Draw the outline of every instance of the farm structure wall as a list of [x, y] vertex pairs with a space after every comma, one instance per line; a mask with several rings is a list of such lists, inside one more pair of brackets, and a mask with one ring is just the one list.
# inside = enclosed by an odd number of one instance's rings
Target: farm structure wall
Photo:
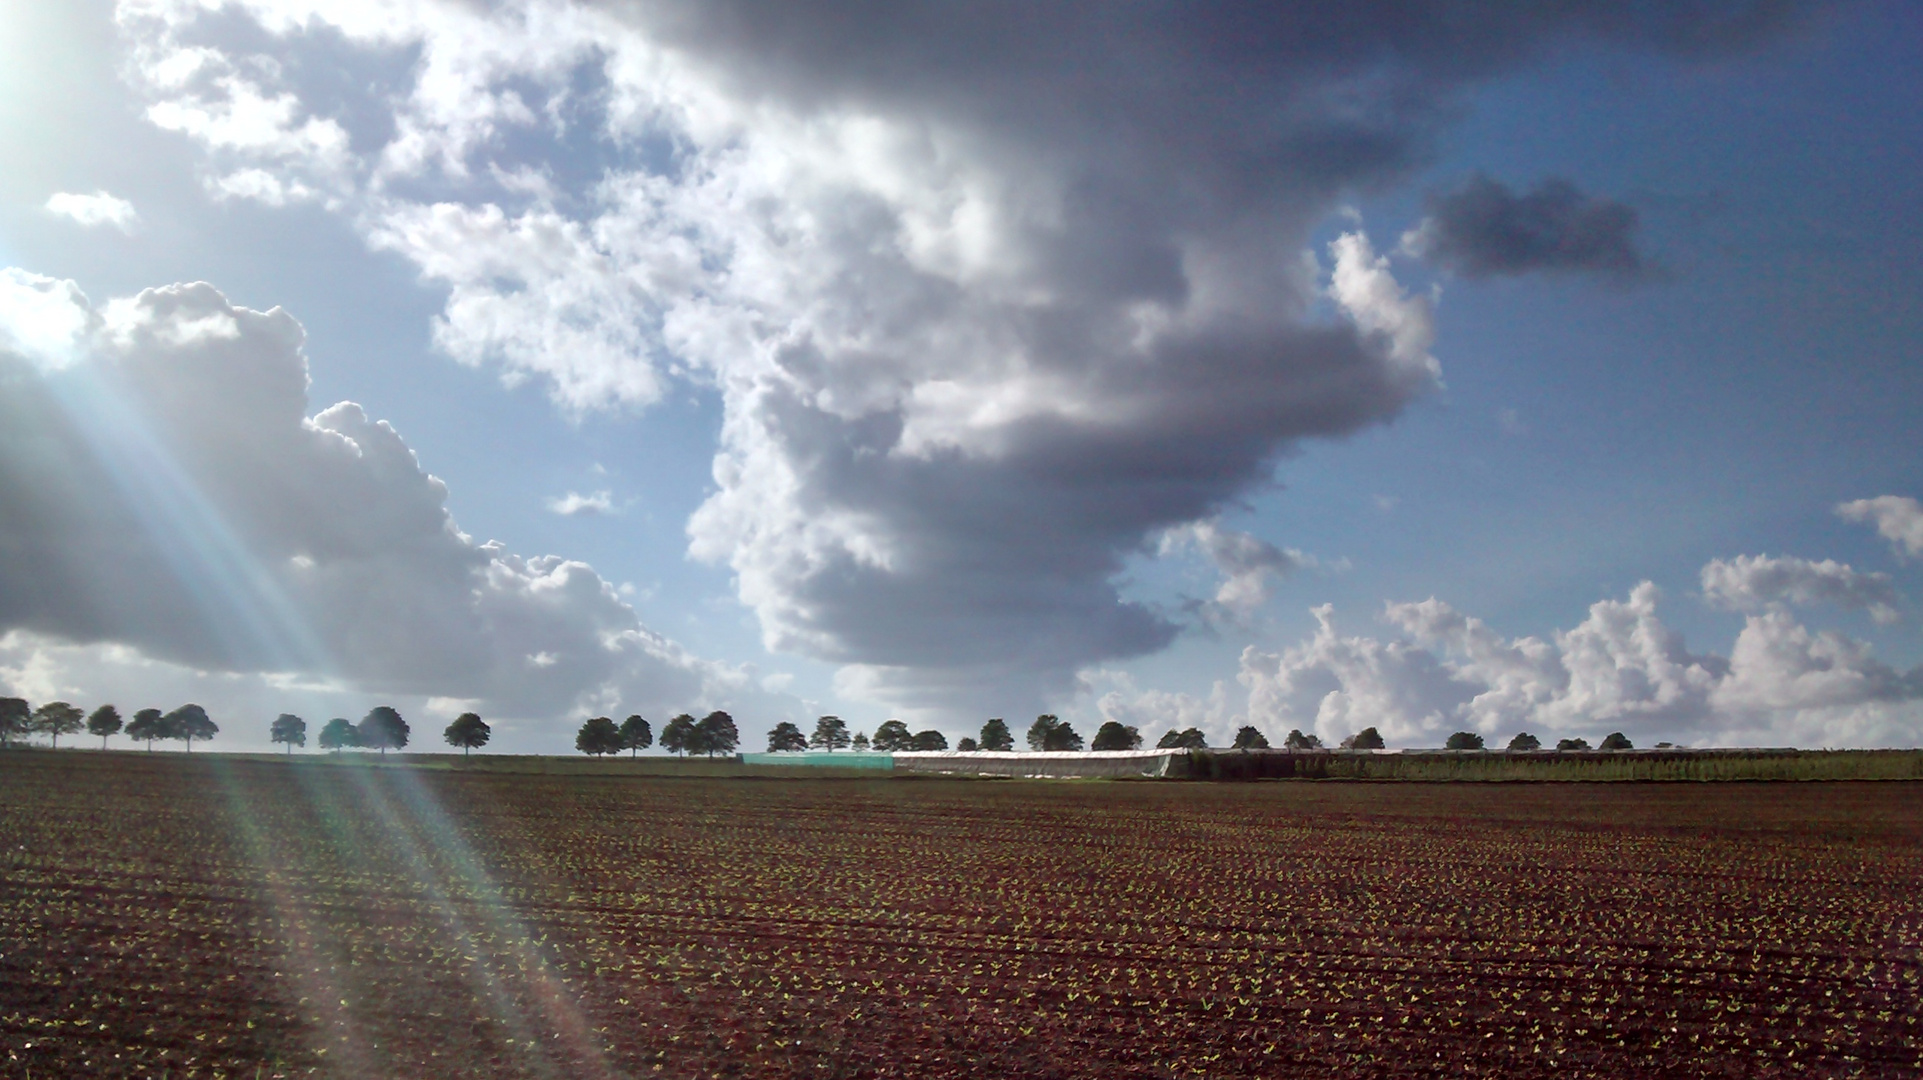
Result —
[[1859, 750], [1813, 751], [1778, 748], [1661, 749], [1616, 751], [1282, 750], [1195, 750], [1170, 765], [1169, 777], [1202, 780], [1330, 779], [1438, 781], [1678, 781], [1819, 780], [1884, 780], [1923, 779], [1923, 750]]
[[883, 753], [849, 752], [809, 752], [745, 753], [740, 755], [741, 764], [760, 766], [795, 766], [875, 770], [889, 770], [894, 768], [894, 755]]
[[895, 753], [894, 764], [895, 772], [946, 775], [1062, 779], [1085, 778], [1157, 778], [1171, 775], [1172, 763], [1187, 756], [1186, 750], [1145, 750], [1137, 751], [1063, 752], [928, 751]]

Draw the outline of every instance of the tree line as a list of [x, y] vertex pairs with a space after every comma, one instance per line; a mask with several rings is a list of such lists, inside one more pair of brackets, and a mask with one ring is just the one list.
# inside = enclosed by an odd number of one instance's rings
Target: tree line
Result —
[[9, 746], [14, 738], [47, 734], [56, 750], [61, 735], [74, 735], [83, 730], [102, 739], [103, 751], [110, 736], [122, 733], [136, 741], [144, 741], [150, 751], [155, 740], [172, 740], [184, 742], [189, 753], [193, 742], [211, 740], [220, 730], [199, 704], [187, 704], [165, 713], [155, 708], [140, 709], [126, 722], [113, 704], [100, 705], [90, 715], [66, 701], [51, 701], [33, 709], [24, 698], [0, 697], [0, 747]]

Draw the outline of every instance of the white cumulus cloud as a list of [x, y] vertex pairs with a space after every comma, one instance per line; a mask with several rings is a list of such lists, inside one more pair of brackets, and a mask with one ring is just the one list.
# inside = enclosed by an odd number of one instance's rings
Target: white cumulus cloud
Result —
[[597, 515], [612, 513], [613, 508], [611, 491], [600, 490], [585, 495], [571, 491], [565, 495], [548, 499], [546, 506], [551, 512], [563, 516], [572, 516], [584, 514]]
[[96, 191], [93, 195], [63, 192], [52, 195], [44, 206], [49, 212], [68, 218], [85, 227], [105, 225], [113, 227], [124, 233], [131, 233], [139, 222], [139, 217], [132, 203], [103, 191]]
[[1842, 503], [1835, 509], [1840, 517], [1853, 522], [1874, 524], [1879, 534], [1889, 540], [1899, 555], [1910, 557], [1923, 555], [1923, 504], [1913, 497], [1886, 495]]
[[1740, 556], [1730, 560], [1714, 560], [1703, 567], [1700, 576], [1705, 597], [1713, 604], [1733, 610], [1752, 612], [1777, 603], [1801, 606], [1829, 604], [1848, 609], [1868, 611], [1878, 623], [1890, 624], [1901, 620], [1900, 598], [1888, 573], [1859, 571], [1835, 560], [1816, 561], [1794, 557]]

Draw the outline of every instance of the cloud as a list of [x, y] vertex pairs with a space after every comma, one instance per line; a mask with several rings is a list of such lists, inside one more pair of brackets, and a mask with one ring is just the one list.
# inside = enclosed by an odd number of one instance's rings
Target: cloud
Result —
[[1705, 598], [1717, 606], [1740, 611], [1756, 611], [1777, 603], [1805, 606], [1830, 604], [1847, 609], [1868, 611], [1877, 622], [1887, 624], [1901, 621], [1901, 599], [1887, 573], [1861, 572], [1833, 560], [1815, 561], [1793, 557], [1739, 556], [1731, 560], [1713, 560], [1703, 568], [1700, 575]]
[[[1693, 55], [1739, 48], [1780, 28], [1784, 4], [1695, 2], [1656, 11], [1598, 2], [1529, 10], [1376, 4], [1320, 19], [1276, 19], [1270, 5], [1232, 3], [1200, 17], [1089, 1], [1048, 6], [721, 2], [335, 5], [311, 0], [254, 0], [225, 6], [221, 19], [253, 19], [249, 34], [214, 35], [197, 5], [128, 0], [118, 9], [152, 121], [197, 143], [218, 176], [262, 170], [280, 179], [221, 190], [327, 192], [374, 246], [401, 254], [447, 296], [434, 339], [454, 359], [541, 381], [565, 411], [644, 408], [675, 378], [714, 387], [725, 411], [712, 495], [688, 523], [691, 554], [729, 567], [769, 646], [843, 665], [838, 685], [906, 707], [977, 710], [989, 700], [1037, 705], [1073, 691], [1075, 670], [1163, 648], [1177, 628], [1117, 593], [1115, 574], [1164, 529], [1206, 519], [1262, 483], [1292, 447], [1390, 420], [1435, 385], [1433, 298], [1405, 294], [1361, 232], [1342, 237], [1321, 267], [1307, 239], [1348, 191], [1405, 177], [1423, 162], [1463, 91], [1576, 39]], [[365, 92], [303, 85], [303, 50], [323, 49]]]
[[1911, 557], [1923, 555], [1923, 506], [1913, 497], [1887, 495], [1843, 503], [1836, 508], [1838, 515], [1848, 521], [1874, 524], [1879, 534], [1889, 541], [1900, 556]]
[[1212, 598], [1197, 605], [1205, 618], [1213, 622], [1244, 623], [1270, 601], [1276, 582], [1302, 567], [1320, 565], [1314, 557], [1293, 549], [1285, 550], [1248, 533], [1227, 529], [1214, 520], [1193, 523], [1164, 532], [1157, 547], [1164, 557], [1185, 549], [1198, 550], [1224, 577]]
[[1487, 176], [1476, 174], [1459, 189], [1429, 198], [1428, 216], [1402, 238], [1403, 250], [1453, 273], [1471, 278], [1513, 275], [1537, 271], [1598, 273], [1629, 281], [1647, 275], [1651, 267], [1635, 246], [1638, 212], [1625, 204], [1584, 194], [1573, 183], [1561, 178], [1544, 179], [1534, 190], [1520, 195]]
[[603, 515], [613, 512], [611, 491], [601, 490], [585, 495], [570, 491], [565, 496], [550, 498], [546, 504], [550, 512], [563, 516], [572, 516], [580, 514]]
[[252, 685], [252, 701], [286, 680], [328, 688], [327, 694], [477, 699], [493, 714], [542, 722], [617, 706], [663, 712], [734, 701], [750, 722], [796, 704], [761, 692], [749, 673], [703, 660], [643, 626], [613, 588], [584, 563], [555, 556], [523, 556], [461, 534], [446, 509], [448, 494], [392, 427], [345, 401], [308, 418], [302, 329], [286, 311], [237, 308], [208, 284], [172, 285], [93, 308], [72, 284], [9, 270], [0, 286], [0, 541], [16, 571], [0, 578], [0, 622], [23, 673], [52, 663], [110, 684], [114, 665], [162, 665], [172, 681], [214, 688]]
[[85, 227], [108, 225], [130, 234], [139, 222], [139, 217], [132, 203], [103, 191], [97, 191], [91, 195], [63, 192], [52, 195], [44, 206], [49, 212], [68, 218]]
[[1245, 649], [1239, 678], [1249, 692], [1248, 716], [1273, 731], [1312, 726], [1325, 741], [1339, 740], [1366, 726], [1377, 726], [1392, 745], [1438, 745], [1453, 730], [1470, 729], [1495, 738], [1525, 729], [1541, 736], [1578, 735], [1594, 740], [1609, 730], [1623, 730], [1641, 745], [1660, 739], [1719, 745], [1914, 745], [1923, 734], [1923, 669], [1902, 675], [1874, 658], [1869, 645], [1833, 631], [1810, 631], [1777, 605], [1749, 616], [1728, 657], [1692, 653], [1657, 614], [1658, 589], [1645, 581], [1623, 599], [1597, 601], [1580, 624], [1549, 637], [1508, 639], [1438, 600], [1387, 605], [1382, 620], [1401, 635], [1386, 639], [1338, 634], [1330, 606], [1314, 609], [1318, 629], [1310, 639], [1280, 652]]

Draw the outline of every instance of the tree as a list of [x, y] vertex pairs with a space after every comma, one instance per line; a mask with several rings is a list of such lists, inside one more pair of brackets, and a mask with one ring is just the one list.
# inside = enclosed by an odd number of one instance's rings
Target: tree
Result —
[[814, 731], [807, 741], [809, 746], [830, 752], [849, 746], [851, 739], [844, 722], [838, 716], [828, 715], [819, 717]]
[[12, 738], [16, 736], [24, 736], [30, 732], [32, 711], [28, 702], [22, 698], [0, 698], [0, 746], [9, 745]]
[[913, 737], [903, 722], [898, 719], [890, 719], [879, 726], [872, 740], [872, 747], [874, 751], [890, 753], [912, 749]]
[[403, 749], [409, 741], [410, 727], [393, 707], [383, 705], [373, 708], [363, 719], [358, 728], [359, 744], [378, 749], [383, 757], [388, 749]]
[[1540, 740], [1535, 736], [1526, 732], [1520, 732], [1508, 743], [1507, 750], [1515, 752], [1526, 752], [1540, 750], [1541, 746]]
[[340, 749], [358, 747], [362, 745], [360, 731], [347, 718], [334, 718], [324, 726], [318, 737], [318, 746], [324, 750], [331, 750], [338, 753]]
[[1364, 750], [1384, 749], [1386, 744], [1376, 728], [1370, 726], [1343, 741], [1343, 747], [1347, 749]]
[[660, 743], [665, 750], [682, 756], [698, 749], [697, 723], [690, 714], [679, 714], [671, 719], [662, 732]]
[[117, 709], [112, 704], [106, 704], [99, 707], [88, 717], [86, 725], [88, 732], [102, 738], [102, 749], [106, 750], [108, 737], [119, 732], [123, 726], [123, 721]]
[[1138, 749], [1143, 741], [1138, 729], [1132, 726], [1124, 725], [1117, 721], [1110, 720], [1102, 723], [1089, 747], [1095, 751], [1125, 751]]
[[1284, 748], [1293, 751], [1301, 751], [1322, 748], [1322, 743], [1318, 736], [1311, 734], [1305, 734], [1298, 729], [1291, 729], [1284, 742]]
[[1598, 748], [1604, 751], [1633, 750], [1633, 743], [1620, 731], [1611, 733], [1605, 737]]
[[784, 721], [777, 724], [769, 734], [768, 745], [768, 753], [803, 751], [809, 749], [810, 741], [793, 722]]
[[648, 749], [653, 743], [653, 736], [648, 722], [638, 714], [626, 718], [619, 728], [623, 748], [629, 749], [632, 757], [636, 756], [639, 750]]
[[147, 749], [151, 753], [153, 739], [166, 737], [165, 719], [159, 709], [147, 708], [138, 711], [125, 728], [125, 734], [132, 739], [146, 741]]
[[733, 754], [739, 745], [739, 732], [731, 715], [724, 711], [716, 710], [701, 720], [696, 727], [702, 749], [711, 757], [717, 754]]
[[1449, 736], [1445, 744], [1445, 749], [1458, 751], [1481, 750], [1485, 747], [1484, 739], [1480, 734], [1466, 731], [1459, 731]]
[[1591, 749], [1585, 738], [1564, 738], [1559, 740], [1556, 747], [1557, 751], [1579, 751]]
[[958, 742], [956, 748], [958, 752], [977, 752], [979, 749], [979, 745], [976, 739], [972, 737], [962, 737]]
[[280, 714], [270, 727], [270, 741], [286, 744], [289, 756], [294, 745], [304, 746], [306, 742], [306, 725], [304, 719], [292, 714]]
[[618, 753], [623, 748], [618, 728], [612, 719], [604, 716], [587, 719], [579, 728], [575, 744], [577, 750], [588, 755], [610, 755]]
[[1207, 749], [1206, 738], [1196, 727], [1180, 730], [1171, 729], [1159, 739], [1157, 745], [1157, 749]]
[[65, 701], [47, 702], [34, 711], [32, 719], [33, 730], [50, 735], [55, 749], [59, 735], [76, 733], [82, 729], [86, 715], [79, 709]]
[[1238, 750], [1263, 749], [1269, 749], [1270, 745], [1261, 731], [1252, 725], [1244, 725], [1238, 729], [1231, 747]]
[[491, 737], [491, 728], [475, 712], [465, 712], [457, 717], [444, 731], [444, 739], [446, 743], [463, 749], [465, 758], [472, 749], [485, 746]]
[[980, 745], [983, 750], [1002, 752], [1012, 751], [1014, 744], [1012, 734], [1002, 718], [991, 718], [984, 725], [981, 731]]
[[200, 705], [190, 703], [174, 710], [163, 717], [164, 732], [163, 737], [183, 740], [189, 753], [193, 741], [199, 740], [203, 741], [210, 740], [220, 730]]
[[911, 739], [911, 749], [915, 751], [945, 751], [948, 747], [947, 741], [944, 735], [938, 730], [929, 729], [916, 733]]
[[1028, 744], [1032, 750], [1052, 752], [1080, 751], [1084, 748], [1084, 740], [1071, 726], [1052, 714], [1041, 714], [1030, 728], [1026, 737]]
[[851, 749], [856, 752], [866, 752], [870, 750], [870, 741], [867, 735], [862, 732], [857, 732], [853, 738], [851, 745]]

